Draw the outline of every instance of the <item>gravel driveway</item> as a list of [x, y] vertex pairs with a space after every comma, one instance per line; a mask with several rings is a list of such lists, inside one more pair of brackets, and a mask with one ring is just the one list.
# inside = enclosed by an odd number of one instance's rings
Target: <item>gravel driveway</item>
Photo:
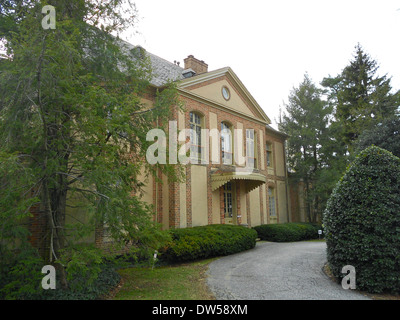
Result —
[[322, 242], [305, 242], [283, 243], [259, 242], [254, 249], [230, 256], [223, 257], [211, 263], [209, 267], [207, 283], [217, 300], [363, 300], [368, 298], [355, 291], [343, 289], [340, 284], [334, 282], [326, 276], [322, 269], [326, 261], [326, 244]]

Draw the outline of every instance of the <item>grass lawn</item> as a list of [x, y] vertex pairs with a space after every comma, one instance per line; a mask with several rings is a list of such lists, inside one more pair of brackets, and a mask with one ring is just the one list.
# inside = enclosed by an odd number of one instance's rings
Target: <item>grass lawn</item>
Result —
[[112, 299], [117, 300], [214, 300], [214, 297], [207, 287], [206, 282], [206, 273], [209, 263], [215, 259], [208, 259], [196, 262], [170, 266], [156, 267], [153, 269], [150, 267], [137, 267], [120, 270], [119, 272], [122, 277], [122, 286]]

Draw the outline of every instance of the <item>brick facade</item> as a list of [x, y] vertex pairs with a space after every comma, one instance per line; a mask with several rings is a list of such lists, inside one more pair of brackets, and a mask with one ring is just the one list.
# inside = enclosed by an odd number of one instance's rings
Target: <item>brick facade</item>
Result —
[[[226, 76], [220, 76], [185, 88], [185, 94], [181, 95], [181, 100], [184, 104], [184, 128], [190, 128], [189, 117], [192, 111], [202, 116], [202, 129], [210, 129], [210, 112], [216, 117], [218, 131], [222, 122], [229, 123], [233, 129], [237, 129], [240, 122], [243, 131], [243, 150], [246, 154], [246, 129], [253, 129], [256, 135], [257, 165], [255, 172], [259, 173], [265, 176], [268, 182], [264, 185], [258, 188], [257, 195], [252, 197], [253, 201], [256, 196], [259, 203], [254, 206], [251, 202], [249, 194], [245, 191], [246, 181], [235, 180], [234, 203], [236, 220], [234, 224], [253, 226], [252, 220], [259, 221], [259, 224], [270, 223], [269, 209], [268, 188], [272, 187], [277, 190], [277, 181], [286, 182], [287, 176], [278, 176], [275, 164], [271, 168], [267, 168], [266, 151], [266, 143], [279, 142], [284, 148], [285, 137], [278, 132], [267, 130], [265, 124], [259, 120], [259, 115], [252, 105], [243, 97], [230, 78]], [[198, 211], [198, 208], [192, 206], [192, 185], [197, 182], [192, 180], [192, 166], [202, 166], [206, 168], [207, 182], [207, 191], [205, 196], [207, 215], [206, 224], [211, 224], [215, 221], [225, 224], [224, 209], [223, 187], [220, 187], [213, 199], [213, 192], [211, 188], [211, 176], [218, 170], [232, 170], [232, 166], [223, 164], [220, 158], [220, 164], [213, 164], [209, 155], [209, 164], [187, 164], [185, 169], [186, 177], [186, 212], [180, 212], [180, 188], [179, 183], [172, 183], [167, 186], [156, 185], [160, 188], [169, 187], [169, 228], [193, 227], [193, 216], [205, 214]], [[241, 97], [242, 101], [252, 112], [252, 117], [240, 115], [227, 109], [215, 107], [210, 103], [206, 103], [199, 99], [193, 98], [186, 92], [199, 88], [215, 84], [222, 81], [229, 83], [232, 90]], [[275, 192], [276, 213], [277, 217], [274, 222], [279, 222], [279, 193]], [[213, 201], [219, 195], [218, 213], [215, 211]], [[181, 225], [180, 219], [180, 214], [186, 214], [186, 225]], [[274, 162], [281, 162], [286, 171], [285, 158], [279, 159], [275, 158]], [[178, 121], [178, 116], [176, 112], [171, 120]], [[253, 206], [259, 208], [258, 214], [252, 211]], [[272, 153], [275, 157], [275, 147], [273, 143]], [[261, 140], [259, 136], [261, 131], [263, 135]], [[288, 194], [282, 195], [288, 199]], [[260, 164], [264, 163], [263, 169]], [[260, 141], [264, 143], [262, 147]]]
[[[243, 129], [242, 144], [243, 153], [246, 154], [246, 129], [253, 129], [255, 134], [256, 166], [254, 172], [265, 177], [266, 182], [249, 193], [247, 185], [253, 181], [242, 179], [232, 179], [234, 186], [233, 196], [234, 224], [252, 226], [259, 224], [283, 222], [280, 217], [280, 213], [279, 200], [290, 201], [287, 192], [283, 194], [278, 192], [278, 184], [287, 182], [284, 152], [278, 153], [277, 146], [284, 146], [286, 137], [280, 133], [268, 127], [269, 119], [260, 108], [256, 107], [253, 99], [238, 79], [234, 77], [229, 68], [215, 76], [207, 71], [207, 66], [204, 62], [189, 56], [185, 63], [185, 68], [194, 70], [198, 75], [186, 80], [194, 82], [187, 85], [178, 84], [180, 99], [184, 105], [184, 113], [180, 114], [175, 106], [172, 111], [172, 116], [170, 120], [178, 122], [178, 128], [190, 128], [190, 113], [194, 112], [202, 116], [202, 129], [210, 129], [211, 124], [219, 130], [222, 122], [229, 123], [232, 129]], [[169, 182], [159, 170], [156, 178], [150, 179], [147, 188], [147, 192], [151, 197], [151, 203], [154, 207], [154, 220], [163, 225], [164, 229], [171, 229], [218, 223], [227, 224], [224, 213], [225, 209], [223, 185], [216, 190], [212, 190], [212, 177], [218, 172], [229, 172], [235, 169], [235, 165], [224, 165], [220, 156], [220, 164], [213, 164], [209, 156], [209, 164], [189, 164], [184, 167], [185, 182]], [[226, 106], [217, 100], [221, 98], [223, 84], [228, 88], [231, 94], [246, 112]], [[106, 248], [103, 226], [97, 226], [95, 234], [95, 242], [98, 247]], [[276, 218], [270, 216], [269, 207], [268, 188], [274, 188], [275, 194]], [[214, 86], [218, 97], [208, 96], [200, 96], [196, 90]], [[272, 143], [273, 166], [267, 167], [266, 150], [266, 143]], [[156, 90], [150, 90], [145, 100], [154, 102]], [[204, 77], [204, 80], [195, 82], [198, 77]], [[278, 171], [278, 163], [283, 170]], [[288, 211], [291, 206], [287, 205]]]

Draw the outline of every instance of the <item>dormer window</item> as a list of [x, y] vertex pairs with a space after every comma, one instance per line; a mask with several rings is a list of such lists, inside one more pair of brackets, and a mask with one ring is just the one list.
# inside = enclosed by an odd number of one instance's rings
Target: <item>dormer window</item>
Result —
[[186, 78], [190, 78], [196, 75], [196, 72], [194, 70], [190, 69], [185, 69], [182, 73], [183, 77]]

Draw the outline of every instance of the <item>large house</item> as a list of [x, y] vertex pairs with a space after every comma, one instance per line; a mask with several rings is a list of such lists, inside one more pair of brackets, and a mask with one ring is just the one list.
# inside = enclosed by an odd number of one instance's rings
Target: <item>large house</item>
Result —
[[[162, 225], [164, 229], [193, 227], [214, 224], [231, 224], [252, 227], [263, 224], [283, 223], [297, 220], [299, 196], [298, 191], [290, 192], [285, 157], [285, 141], [287, 136], [271, 127], [271, 121], [238, 77], [230, 67], [209, 71], [206, 63], [190, 55], [185, 59], [183, 68], [179, 63], [169, 62], [141, 48], [126, 44], [129, 50], [138, 50], [150, 59], [153, 73], [150, 92], [142, 102], [151, 108], [155, 101], [156, 90], [162, 90], [169, 81], [176, 81], [180, 98], [184, 106], [183, 110], [174, 107], [171, 123], [175, 124], [178, 133], [190, 129], [187, 138], [190, 151], [190, 162], [184, 165], [184, 182], [169, 182], [167, 177], [160, 174], [161, 183], [153, 177], [143, 177], [144, 187], [143, 200], [152, 205], [154, 209], [154, 219]], [[39, 208], [32, 208], [33, 219], [30, 228], [32, 235], [31, 241], [36, 247], [43, 237], [46, 222], [39, 212]], [[88, 241], [94, 241], [98, 247], [107, 247], [108, 240], [106, 229], [100, 225]], [[85, 221], [87, 215], [72, 206], [67, 209], [66, 222]]]
[[[132, 47], [132, 49], [139, 49], [150, 58], [153, 70], [152, 87], [160, 89], [170, 80], [177, 81], [180, 98], [184, 105], [184, 112], [175, 108], [171, 121], [175, 121], [178, 131], [191, 128], [190, 141], [191, 162], [185, 166], [186, 181], [181, 183], [169, 183], [166, 177], [162, 177], [163, 183], [157, 183], [154, 178], [147, 178], [144, 199], [154, 205], [157, 221], [161, 223], [165, 229], [191, 227], [212, 224], [227, 224], [246, 225], [250, 227], [262, 224], [291, 222], [289, 191], [285, 157], [285, 141], [287, 136], [271, 127], [271, 121], [232, 69], [227, 67], [209, 72], [207, 64], [191, 55], [184, 59], [184, 67], [176, 62], [172, 63], [146, 51], [142, 47]], [[151, 107], [155, 97], [148, 96], [144, 102]]]

